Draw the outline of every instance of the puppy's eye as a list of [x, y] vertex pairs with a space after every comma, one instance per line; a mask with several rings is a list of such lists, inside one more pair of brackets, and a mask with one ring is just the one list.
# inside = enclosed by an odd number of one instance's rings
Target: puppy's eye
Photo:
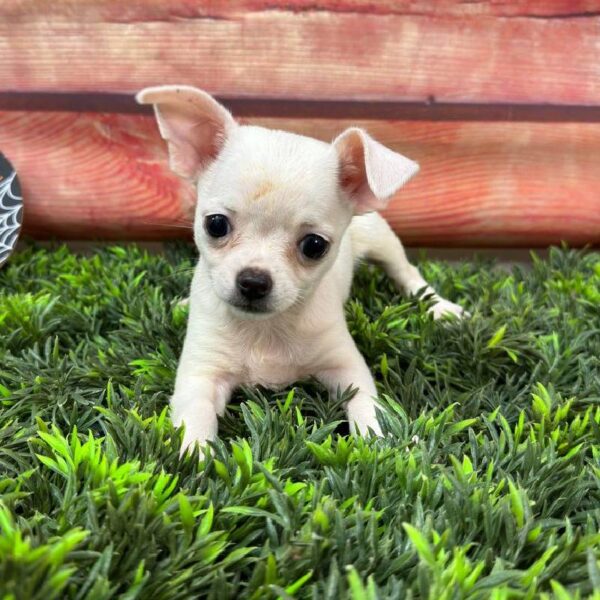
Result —
[[329, 248], [329, 242], [319, 235], [315, 234], [308, 234], [300, 241], [299, 246], [300, 250], [305, 257], [313, 260], [317, 260], [323, 257]]
[[226, 236], [230, 231], [231, 227], [228, 219], [225, 215], [219, 214], [213, 214], [205, 217], [204, 223], [206, 232], [213, 238], [220, 238]]

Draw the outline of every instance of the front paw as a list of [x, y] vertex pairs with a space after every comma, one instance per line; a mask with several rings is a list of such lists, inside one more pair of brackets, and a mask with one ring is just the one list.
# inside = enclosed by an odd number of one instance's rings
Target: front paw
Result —
[[364, 422], [350, 421], [350, 432], [354, 435], [359, 435], [362, 437], [368, 437], [372, 435], [376, 437], [383, 437], [383, 433], [379, 424], [376, 418], [368, 422]]
[[[180, 453], [182, 456], [196, 445], [202, 450], [208, 443], [216, 438], [218, 430], [217, 415], [214, 408], [210, 402], [197, 402], [190, 406], [183, 403], [180, 398], [173, 397], [171, 401], [172, 410], [171, 415], [172, 421], [175, 427], [184, 426], [184, 433]], [[186, 410], [181, 409], [182, 405], [186, 406]]]
[[365, 437], [371, 435], [378, 437], [384, 437], [376, 415], [375, 404], [371, 398], [362, 399], [356, 397], [350, 401], [347, 407], [347, 414], [349, 423], [350, 431], [353, 435], [359, 435]]
[[186, 428], [183, 438], [180, 450], [180, 456], [182, 457], [189, 452], [192, 452], [195, 447], [198, 447], [199, 453], [202, 457], [204, 448], [207, 447], [209, 441], [215, 438], [199, 437], [190, 431], [189, 434]]
[[440, 299], [440, 300], [428, 310], [433, 316], [435, 320], [439, 319], [445, 316], [452, 316], [460, 318], [469, 318], [471, 314], [466, 311], [459, 305], [444, 299]]

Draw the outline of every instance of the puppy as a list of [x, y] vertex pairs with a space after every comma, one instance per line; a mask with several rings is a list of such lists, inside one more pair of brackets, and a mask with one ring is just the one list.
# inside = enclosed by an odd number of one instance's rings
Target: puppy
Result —
[[418, 164], [384, 147], [359, 128], [348, 128], [330, 144], [287, 132], [237, 124], [228, 111], [207, 93], [189, 86], [163, 86], [144, 89], [136, 96], [140, 104], [153, 104], [161, 135], [167, 141], [171, 170], [197, 184], [198, 199], [193, 233], [200, 255], [191, 285], [188, 328], [178, 368], [171, 404], [174, 425], [185, 425], [183, 448], [213, 440], [217, 434], [217, 417], [222, 415], [234, 389], [241, 384], [257, 384], [276, 389], [312, 375], [334, 393], [352, 386], [358, 390], [345, 408], [352, 433], [382, 435], [376, 416], [376, 388], [368, 367], [348, 331], [343, 308], [350, 290], [354, 264], [362, 258], [379, 263], [400, 289], [411, 295], [425, 287], [437, 302], [432, 309], [435, 318], [448, 313], [460, 316], [463, 308], [439, 297], [408, 261], [402, 245], [377, 210], [418, 171]]

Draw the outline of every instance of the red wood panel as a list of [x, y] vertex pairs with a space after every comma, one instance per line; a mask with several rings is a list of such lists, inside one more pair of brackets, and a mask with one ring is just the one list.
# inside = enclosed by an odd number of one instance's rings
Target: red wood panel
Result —
[[188, 185], [169, 172], [166, 166], [164, 147], [152, 118], [138, 116], [94, 115], [76, 113], [0, 112], [0, 147], [18, 171], [26, 203], [24, 225], [25, 232], [40, 238], [57, 237], [68, 239], [106, 238], [121, 239], [133, 238], [146, 239], [161, 237], [161, 226], [168, 224], [165, 234], [178, 233], [174, 227], [194, 202], [194, 196]]
[[1, 8], [5, 18], [30, 20], [36, 18], [43, 20], [64, 18], [92, 22], [99, 20], [126, 22], [145, 20], [165, 20], [183, 18], [219, 17], [249, 12], [284, 10], [299, 13], [322, 11], [345, 13], [360, 13], [429, 16], [452, 16], [456, 17], [475, 16], [528, 17], [577, 17], [596, 16], [600, 11], [599, 0], [480, 0], [476, 1], [450, 0], [435, 2], [428, 0], [379, 0], [375, 2], [362, 0], [145, 0], [131, 0], [125, 4], [117, 0], [55, 0], [51, 3], [41, 3], [37, 0], [12, 0]]
[[566, 105], [600, 105], [600, 22], [598, 2], [517, 2], [435, 3], [394, 0], [366, 3], [355, 0], [290, 1], [196, 2], [183, 0], [161, 1], [58, 0], [46, 3], [21, 0], [0, 5], [0, 91], [29, 91], [130, 93], [149, 84], [189, 82], [226, 97], [292, 98], [330, 100], [437, 101], [467, 103], [550, 103]]
[[[398, 194], [385, 214], [404, 241], [411, 245], [496, 246], [536, 246], [567, 240], [574, 245], [600, 242], [600, 124], [578, 124], [370, 121], [360, 123], [382, 142], [421, 162], [421, 173]], [[189, 236], [189, 229], [183, 227], [193, 204], [193, 191], [167, 171], [164, 145], [150, 116], [0, 112], [0, 146], [20, 172], [26, 204], [26, 231], [38, 237], [140, 239]], [[294, 131], [329, 140], [351, 123], [337, 120], [262, 119], [251, 122]]]
[[[473, 122], [401, 122], [370, 121], [362, 123], [378, 140], [420, 162], [421, 171], [391, 202], [385, 215], [407, 245], [455, 246], [541, 246], [567, 241], [573, 245], [600, 244], [600, 124], [481, 123]], [[345, 125], [334, 121], [287, 121], [262, 119], [260, 123], [266, 126], [278, 127], [329, 140]]]

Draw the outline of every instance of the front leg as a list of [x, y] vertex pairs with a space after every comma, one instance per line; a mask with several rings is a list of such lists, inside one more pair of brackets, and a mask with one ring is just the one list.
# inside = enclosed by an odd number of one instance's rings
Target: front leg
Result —
[[231, 394], [232, 386], [226, 379], [208, 370], [201, 371], [187, 367], [183, 362], [178, 369], [174, 393], [170, 401], [172, 420], [175, 426], [185, 425], [185, 431], [181, 449], [182, 454], [192, 445], [196, 443], [202, 446], [215, 439], [218, 429], [218, 422], [217, 417], [222, 415]]
[[337, 393], [338, 388], [342, 391], [351, 386], [358, 389], [356, 393], [346, 406], [346, 410], [351, 433], [363, 435], [368, 435], [370, 429], [376, 436], [382, 436], [382, 432], [376, 416], [376, 401], [377, 393], [373, 379], [364, 359], [356, 347], [348, 332], [348, 341], [346, 351], [337, 353], [339, 361], [316, 373], [316, 378], [327, 387], [331, 394]]

